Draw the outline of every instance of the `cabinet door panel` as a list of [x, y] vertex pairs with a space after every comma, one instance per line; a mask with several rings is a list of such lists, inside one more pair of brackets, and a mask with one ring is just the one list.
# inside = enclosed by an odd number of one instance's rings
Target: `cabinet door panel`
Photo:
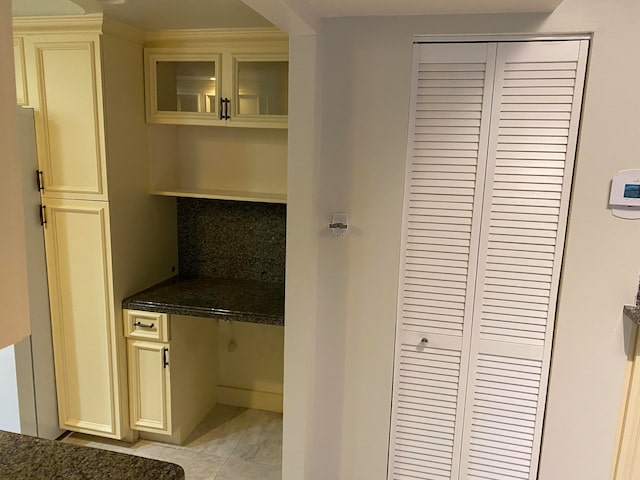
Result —
[[101, 75], [99, 55], [99, 44], [97, 40], [70, 40], [61, 38], [43, 41], [36, 39], [33, 44], [33, 71], [31, 75], [37, 86], [37, 126], [40, 167], [44, 174], [44, 196], [58, 198], [95, 199], [107, 199], [105, 164]]
[[52, 330], [60, 422], [62, 428], [116, 438], [120, 438], [117, 369], [111, 269], [107, 203], [97, 202], [49, 200], [45, 202], [46, 214], [45, 236], [52, 320]]
[[265, 122], [281, 123], [286, 125], [288, 112], [288, 60], [286, 56], [272, 55], [235, 55], [233, 59], [233, 75], [232, 110], [231, 115], [232, 121]]
[[221, 55], [216, 52], [197, 52], [187, 53], [171, 49], [162, 48], [158, 49], [145, 49], [146, 113], [148, 123], [198, 125], [225, 125], [220, 109], [223, 84], [221, 80]]
[[168, 365], [164, 364], [169, 352], [169, 344], [135, 340], [128, 340], [128, 354], [129, 376], [131, 428], [137, 430], [171, 434], [170, 409], [170, 375]]

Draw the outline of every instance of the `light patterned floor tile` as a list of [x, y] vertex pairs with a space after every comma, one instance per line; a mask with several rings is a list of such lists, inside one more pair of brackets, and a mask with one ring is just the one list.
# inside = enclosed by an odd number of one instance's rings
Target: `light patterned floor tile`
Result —
[[260, 412], [258, 416], [238, 443], [235, 449], [231, 452], [230, 457], [249, 462], [279, 466], [282, 461], [282, 415], [271, 412]]
[[66, 437], [63, 442], [119, 452], [175, 463], [182, 466], [186, 474], [186, 480], [281, 480], [282, 432], [282, 414], [272, 412], [222, 405], [217, 405], [188, 438], [184, 445], [179, 446], [146, 440], [140, 440], [134, 444], [75, 433]]
[[134, 445], [129, 451], [130, 454], [163, 461], [174, 463], [182, 466], [185, 472], [186, 480], [213, 480], [225, 462], [226, 458], [213, 455], [204, 454], [176, 448], [154, 442], [143, 440]]
[[255, 410], [242, 409], [229, 418], [222, 421], [217, 417], [216, 411], [214, 408], [214, 415], [210, 418], [205, 419], [203, 423], [206, 427], [200, 429], [185, 442], [184, 448], [198, 452], [210, 454], [219, 456], [228, 457], [247, 433], [247, 430], [251, 428], [253, 421], [257, 414]]
[[282, 476], [281, 470], [281, 466], [259, 464], [251, 462], [245, 462], [241, 460], [233, 458], [229, 458], [215, 478], [215, 480], [281, 480]]

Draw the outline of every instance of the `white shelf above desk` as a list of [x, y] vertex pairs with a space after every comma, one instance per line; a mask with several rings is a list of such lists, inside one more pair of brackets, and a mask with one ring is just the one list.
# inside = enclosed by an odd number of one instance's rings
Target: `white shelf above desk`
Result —
[[216, 190], [210, 189], [192, 189], [169, 188], [167, 189], [156, 189], [151, 192], [154, 195], [178, 197], [218, 199], [227, 200], [285, 204], [287, 200], [286, 194], [237, 191]]

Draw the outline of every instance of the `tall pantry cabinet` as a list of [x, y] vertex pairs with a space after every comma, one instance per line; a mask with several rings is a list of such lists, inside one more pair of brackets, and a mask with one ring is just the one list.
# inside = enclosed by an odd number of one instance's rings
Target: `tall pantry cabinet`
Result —
[[170, 276], [176, 260], [175, 234], [175, 207], [164, 200], [147, 195], [148, 163], [143, 91], [142, 38], [135, 30], [109, 21], [100, 15], [89, 15], [82, 17], [58, 17], [52, 20], [14, 19], [14, 35], [23, 52], [27, 91], [25, 103], [35, 110], [39, 172], [33, 172], [42, 194], [41, 216], [45, 239], [60, 428], [112, 438], [132, 438], [128, 423], [126, 363], [121, 303], [125, 296]]
[[473, 479], [530, 480], [536, 479], [551, 352], [556, 304], [586, 66], [588, 38], [561, 38], [553, 40], [415, 44], [414, 70], [403, 232], [403, 253], [399, 295], [391, 438], [388, 479], [467, 480]]

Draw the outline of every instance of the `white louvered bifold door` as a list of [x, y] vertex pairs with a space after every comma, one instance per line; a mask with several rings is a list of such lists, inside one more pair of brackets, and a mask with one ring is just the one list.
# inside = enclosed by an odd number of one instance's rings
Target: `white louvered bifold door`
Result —
[[531, 480], [536, 478], [546, 395], [556, 304], [587, 55], [588, 41], [569, 41], [503, 43], [498, 45], [482, 224], [464, 426], [463, 458], [460, 479]]
[[481, 214], [495, 53], [495, 44], [425, 46], [415, 50], [414, 66], [417, 76], [414, 80], [408, 166], [405, 193], [405, 211], [403, 231], [403, 266], [400, 278], [392, 430], [389, 463], [389, 478], [395, 480], [457, 480], [460, 461], [464, 399], [464, 383], [459, 380], [466, 378]]
[[560, 271], [588, 45], [587, 39], [525, 42], [422, 44], [415, 47], [399, 295], [388, 480], [532, 480], [536, 478]]

